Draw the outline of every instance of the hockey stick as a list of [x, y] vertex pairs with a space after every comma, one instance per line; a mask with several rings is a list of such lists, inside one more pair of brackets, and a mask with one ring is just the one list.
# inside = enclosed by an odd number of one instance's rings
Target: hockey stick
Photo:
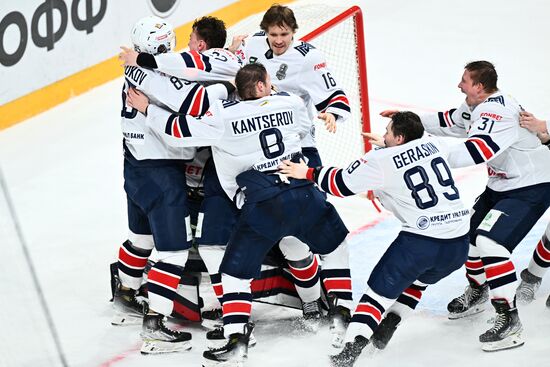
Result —
[[30, 271], [34, 286], [39, 297], [39, 300], [43, 310], [50, 331], [62, 366], [67, 367], [69, 366], [62, 348], [50, 311], [43, 293], [42, 288], [38, 279], [35, 268], [33, 263], [18, 219], [15, 210], [3, 173], [1, 166], [0, 168], [0, 186], [7, 203], [9, 213], [13, 220], [16, 232], [24, 254], [26, 262]]

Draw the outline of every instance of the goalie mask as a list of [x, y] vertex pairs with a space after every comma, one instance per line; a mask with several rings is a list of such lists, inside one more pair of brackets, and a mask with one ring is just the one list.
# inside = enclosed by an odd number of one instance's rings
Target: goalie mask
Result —
[[134, 26], [131, 33], [131, 38], [134, 45], [134, 49], [138, 52], [142, 52], [155, 55], [172, 51], [175, 46], [175, 34], [172, 25], [158, 17], [151, 16], [140, 19]]

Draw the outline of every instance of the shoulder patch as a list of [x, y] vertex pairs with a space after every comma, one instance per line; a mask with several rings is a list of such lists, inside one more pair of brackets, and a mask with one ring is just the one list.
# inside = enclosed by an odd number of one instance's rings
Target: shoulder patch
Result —
[[274, 95], [281, 96], [290, 96], [290, 94], [286, 92], [279, 92]]
[[222, 103], [223, 108], [227, 108], [235, 105], [239, 103], [239, 101], [233, 100], [223, 100]]
[[253, 37], [265, 36], [266, 35], [265, 31], [260, 31], [254, 34], [253, 33]]
[[301, 44], [295, 47], [294, 48], [304, 56], [312, 49], [314, 49], [316, 48], [312, 45], [308, 43], [301, 41]]
[[505, 105], [504, 98], [501, 94], [501, 96], [495, 97], [491, 97], [486, 100], [486, 103], [491, 102], [495, 102], [503, 105], [504, 107]]

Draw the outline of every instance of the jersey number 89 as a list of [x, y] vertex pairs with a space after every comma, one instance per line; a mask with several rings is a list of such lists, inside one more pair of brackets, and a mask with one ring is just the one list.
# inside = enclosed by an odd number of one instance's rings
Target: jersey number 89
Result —
[[[411, 191], [411, 196], [413, 197], [418, 208], [423, 209], [427, 209], [433, 207], [438, 203], [439, 199], [433, 187], [429, 182], [429, 178], [424, 167], [420, 166], [416, 166], [411, 168], [404, 173], [403, 177], [407, 186]], [[453, 192], [451, 193], [443, 192], [444, 197], [450, 201], [455, 200], [459, 198], [459, 194], [457, 189], [454, 185], [454, 181], [449, 168], [443, 158], [437, 157], [431, 161], [431, 167], [436, 175], [438, 183], [443, 187], [450, 187]], [[443, 167], [446, 174], [444, 178], [439, 167]], [[424, 199], [419, 194], [424, 191], [427, 195], [423, 195]]]

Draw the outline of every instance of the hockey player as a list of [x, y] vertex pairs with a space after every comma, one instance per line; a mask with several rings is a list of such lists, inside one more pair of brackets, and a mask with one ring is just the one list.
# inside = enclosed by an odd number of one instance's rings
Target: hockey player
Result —
[[[293, 93], [301, 97], [306, 105], [311, 121], [319, 114], [332, 124], [344, 122], [350, 115], [350, 108], [348, 98], [337, 82], [322, 53], [311, 44], [293, 39], [298, 26], [293, 10], [285, 6], [275, 4], [266, 11], [260, 24], [261, 32], [255, 34], [247, 40], [244, 47], [240, 50], [244, 55], [245, 63], [260, 63], [265, 66], [272, 79], [273, 84], [278, 90]], [[351, 279], [347, 249], [342, 248], [340, 252], [332, 254], [328, 257], [322, 256], [321, 281], [332, 301], [333, 329], [333, 342], [336, 347], [342, 344], [342, 330], [338, 324], [349, 322], [349, 311], [352, 305]], [[321, 159], [315, 145], [315, 125], [310, 122], [310, 131], [302, 140], [302, 151], [310, 167], [321, 166]], [[283, 250], [292, 239], [284, 239], [280, 245]], [[317, 302], [307, 302], [303, 307], [316, 307]]]
[[[496, 311], [494, 326], [479, 337], [483, 350], [490, 351], [519, 347], [524, 344], [521, 334], [522, 327], [516, 306], [515, 292], [516, 278], [515, 268], [510, 258], [511, 252], [550, 206], [550, 173], [545, 166], [550, 157], [550, 151], [542, 145], [536, 135], [520, 127], [519, 119], [522, 108], [514, 99], [497, 89], [497, 74], [493, 65], [486, 61], [476, 61], [467, 64], [461, 80], [458, 86], [466, 96], [466, 100], [459, 108], [422, 117], [422, 122], [428, 133], [467, 138], [451, 155], [449, 159], [452, 167], [461, 167], [483, 163], [487, 164], [489, 178], [487, 187], [475, 203], [470, 223], [470, 237], [471, 241], [466, 269], [466, 274], [469, 284], [463, 294], [449, 302], [448, 309], [452, 319], [466, 316], [482, 311], [490, 290], [491, 302]], [[389, 116], [396, 111], [385, 111], [384, 115]]]
[[[144, 53], [139, 54], [125, 47], [120, 56], [127, 65], [138, 65], [155, 69], [170, 75], [200, 82], [209, 82], [215, 80], [232, 80], [240, 67], [240, 60], [232, 53], [222, 48], [226, 37], [225, 24], [215, 17], [204, 17], [194, 22], [189, 42], [189, 51], [179, 54], [163, 54], [154, 56]], [[199, 223], [202, 229], [196, 241], [199, 245], [199, 251], [208, 269], [216, 296], [220, 299], [222, 294], [221, 277], [218, 270], [229, 235], [236, 222], [236, 211], [233, 204], [223, 192], [216, 176], [215, 167], [209, 165], [206, 169], [205, 180], [205, 197]], [[303, 302], [303, 312], [304, 318], [297, 321], [306, 329], [314, 331], [318, 326], [320, 319], [319, 304], [320, 288], [317, 257], [314, 256], [306, 245], [298, 243], [296, 239], [288, 238], [281, 241], [280, 248], [288, 263], [298, 293]], [[341, 287], [351, 301], [351, 283], [348, 269], [343, 279], [329, 280], [327, 284], [333, 292]], [[203, 312], [203, 325], [209, 327], [217, 314], [217, 310]], [[219, 329], [207, 333], [207, 339], [218, 339], [223, 331]], [[343, 257], [347, 257], [347, 252], [342, 248]], [[324, 268], [329, 268], [331, 263], [327, 261]], [[295, 250], [301, 245], [302, 252]], [[332, 118], [332, 114], [325, 117]]]
[[[325, 254], [336, 250], [344, 240], [348, 232], [335, 209], [311, 183], [303, 180], [287, 180], [275, 172], [281, 160], [301, 156], [300, 137], [307, 133], [310, 123], [303, 103], [299, 97], [285, 93], [270, 96], [271, 88], [269, 76], [264, 67], [258, 64], [244, 66], [236, 76], [237, 88], [242, 101], [226, 101], [214, 105], [206, 115], [199, 120], [190, 117], [171, 115], [133, 94], [129, 96], [129, 101], [134, 107], [148, 115], [147, 124], [158, 131], [166, 132], [165, 137], [168, 143], [175, 146], [196, 145], [212, 145], [213, 154], [222, 186], [229, 197], [233, 198], [242, 209], [239, 221], [233, 231], [221, 266], [223, 290], [223, 315], [225, 332], [229, 340], [224, 347], [204, 352], [206, 363], [242, 363], [247, 353], [248, 339], [252, 329], [249, 319], [251, 308], [250, 280], [259, 274], [261, 263], [267, 252], [284, 236], [294, 236], [309, 245], [315, 252]], [[181, 132], [179, 137], [171, 133], [174, 128]]]
[[301, 179], [305, 178], [316, 183], [327, 193], [341, 197], [353, 195], [370, 190], [379, 198], [380, 202], [402, 222], [402, 230], [373, 269], [368, 281], [368, 288], [361, 298], [354, 312], [347, 330], [344, 349], [338, 354], [330, 357], [332, 365], [340, 367], [352, 366], [378, 326], [384, 314], [411, 284], [417, 284], [425, 289], [428, 284], [434, 284], [462, 266], [466, 259], [468, 248], [468, 228], [469, 210], [463, 205], [453, 179], [446, 157], [448, 153], [444, 144], [430, 137], [422, 138], [424, 129], [418, 116], [411, 112], [401, 112], [393, 115], [384, 135], [386, 148], [372, 151], [350, 164], [347, 169], [328, 167], [308, 167], [303, 163], [297, 164], [286, 160], [279, 171], [290, 177]]
[[[136, 88], [152, 96], [153, 103], [173, 111], [199, 116], [207, 111], [211, 102], [209, 98], [226, 98], [228, 92], [225, 85], [216, 85], [206, 88], [198, 84], [175, 78], [169, 78], [157, 72], [129, 66], [125, 68], [125, 82], [123, 91], [122, 128], [124, 139], [124, 187], [127, 194], [128, 206], [129, 239], [120, 247], [118, 266], [121, 286], [115, 295], [115, 305], [124, 311], [133, 311], [139, 315], [139, 305], [135, 299], [136, 291], [141, 286], [143, 271], [154, 246], [158, 252], [158, 260], [148, 273], [147, 283], [149, 306], [143, 319], [143, 329], [141, 335], [143, 340], [142, 353], [161, 353], [190, 349], [191, 334], [174, 330], [165, 325], [164, 316], [171, 314], [179, 280], [191, 245], [190, 223], [186, 201], [185, 161], [193, 159], [195, 148], [166, 147], [159, 133], [144, 126], [144, 117], [127, 104], [127, 91]], [[136, 49], [154, 54], [170, 51], [173, 47], [174, 33], [170, 25], [157, 17], [146, 17], [137, 22], [132, 31], [132, 40]]]
[[[541, 239], [537, 244], [530, 262], [527, 268], [520, 273], [521, 281], [516, 291], [516, 295], [518, 303], [523, 304], [527, 304], [533, 301], [536, 293], [541, 284], [544, 275], [550, 266], [550, 223], [549, 223]], [[550, 148], [550, 121], [539, 120], [531, 113], [525, 111], [520, 113], [520, 126], [521, 126], [537, 134], [542, 143], [546, 145]], [[550, 308], [550, 295], [546, 302], [546, 306]]]
[[[123, 47], [119, 56], [125, 65], [150, 68], [175, 77], [198, 82], [205, 85], [218, 81], [232, 81], [241, 66], [241, 60], [232, 53], [222, 48], [226, 41], [226, 29], [223, 21], [214, 17], [207, 16], [198, 19], [193, 23], [188, 44], [189, 50], [179, 53], [166, 53], [154, 55], [144, 52], [139, 53], [132, 49]], [[230, 233], [236, 222], [238, 213], [234, 204], [225, 194], [220, 186], [212, 159], [207, 159], [201, 163], [205, 164], [201, 177], [201, 186], [204, 185], [203, 196], [197, 219], [197, 230], [195, 234], [195, 242], [199, 245], [198, 250], [210, 276], [214, 292], [220, 301], [223, 293], [221, 287], [221, 276], [218, 270], [221, 262]], [[203, 325], [213, 328], [221, 314], [221, 309], [203, 311]]]

